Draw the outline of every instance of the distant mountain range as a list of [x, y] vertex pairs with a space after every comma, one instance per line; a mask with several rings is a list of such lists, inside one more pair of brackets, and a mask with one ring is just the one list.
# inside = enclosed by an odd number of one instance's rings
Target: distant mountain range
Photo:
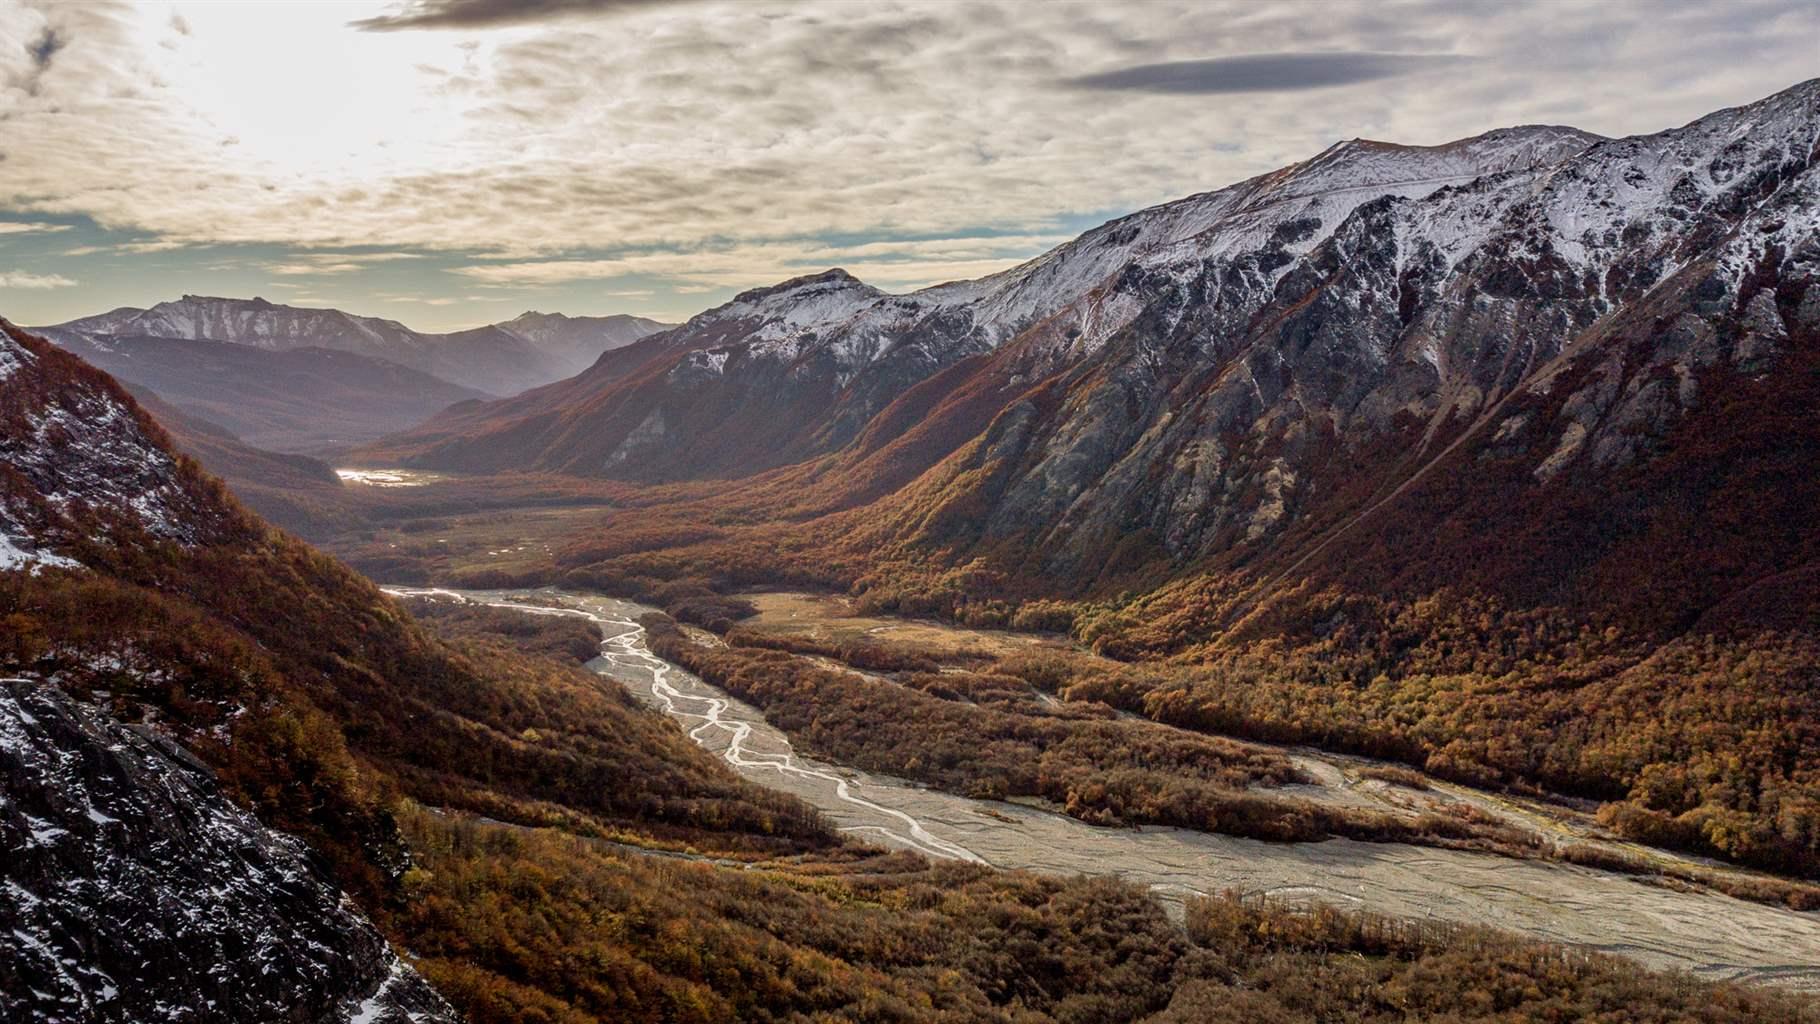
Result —
[[126, 308], [41, 329], [41, 333], [125, 381], [139, 385], [188, 413], [221, 425], [250, 444], [282, 451], [319, 451], [365, 441], [412, 426], [452, 403], [490, 396], [508, 395], [581, 372], [604, 352], [625, 346], [668, 325], [633, 316], [577, 317], [529, 312], [509, 322], [448, 334], [422, 334], [390, 320], [356, 316], [334, 309], [304, 309], [264, 301], [191, 296], [145, 309]]
[[363, 441], [417, 424], [450, 404], [483, 397], [479, 392], [395, 363], [351, 352], [324, 348], [266, 349], [228, 342], [143, 336], [60, 333], [59, 344], [94, 365], [192, 415], [217, 424], [248, 444], [280, 451], [314, 452]]
[[187, 295], [146, 309], [127, 307], [36, 330], [59, 342], [69, 335], [211, 340], [276, 351], [310, 348], [341, 350], [395, 363], [486, 394], [505, 396], [578, 373], [602, 353], [671, 326], [644, 318], [626, 315], [575, 318], [529, 311], [512, 321], [444, 334], [417, 332], [396, 321], [350, 314], [337, 309], [304, 308], [272, 303], [260, 298], [242, 299]]

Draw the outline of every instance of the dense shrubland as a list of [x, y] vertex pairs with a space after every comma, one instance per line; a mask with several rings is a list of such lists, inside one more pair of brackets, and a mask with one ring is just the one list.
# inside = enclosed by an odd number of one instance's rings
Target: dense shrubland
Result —
[[1578, 1021], [1793, 1022], [1813, 1020], [1813, 1008], [1791, 996], [1703, 986], [1688, 977], [1634, 972], [1613, 958], [1577, 949], [1519, 941], [1487, 929], [1396, 919], [1333, 910], [1291, 911], [1264, 901], [1226, 896], [1190, 901], [1186, 920], [1192, 948], [1170, 1007], [1152, 1019], [1157, 1024], [1289, 1024], [1304, 1021], [1343, 1021], [1370, 1024], [1412, 1021]]
[[402, 929], [412, 935], [425, 975], [464, 1006], [475, 1024], [524, 1021], [703, 1022], [766, 1021], [1120, 1021], [1136, 1019], [1166, 1004], [1184, 941], [1156, 903], [1134, 888], [1106, 880], [1062, 880], [949, 863], [932, 864], [910, 854], [854, 855], [742, 871], [689, 860], [644, 856], [549, 830], [511, 830], [417, 812], [403, 818], [422, 865]]
[[601, 643], [600, 628], [590, 621], [574, 616], [534, 615], [462, 601], [433, 597], [411, 597], [401, 602], [415, 618], [446, 638], [484, 638], [508, 642], [522, 652], [559, 661], [588, 662], [599, 655]]
[[1288, 908], [1230, 896], [1191, 902], [1184, 935], [1140, 889], [1107, 879], [1058, 879], [896, 855], [853, 853], [739, 870], [686, 859], [652, 857], [556, 831], [512, 829], [408, 808], [400, 816], [421, 865], [409, 878], [410, 897], [390, 923], [412, 937], [422, 971], [478, 1024], [517, 1022], [764, 1021], [995, 1022], [1299, 1024], [1310, 1020], [1376, 1022], [1602, 1021], [1611, 1023], [1812, 1024], [1815, 1015], [1792, 997], [1643, 971], [1628, 961], [1469, 928]]
[[[766, 719], [813, 753], [843, 764], [920, 781], [962, 794], [982, 798], [1039, 797], [1078, 819], [1102, 825], [1170, 825], [1276, 841], [1303, 841], [1335, 836], [1482, 848], [1529, 856], [1538, 852], [1536, 839], [1490, 822], [1439, 814], [1408, 818], [1356, 808], [1339, 808], [1271, 795], [1271, 788], [1304, 778], [1281, 754], [1117, 715], [1102, 702], [1073, 700], [1057, 705], [1039, 701], [1031, 682], [1009, 673], [911, 671], [894, 680], [872, 678], [772, 648], [778, 646], [818, 647], [812, 642], [771, 636], [758, 648], [739, 644], [756, 634], [734, 631], [729, 647], [696, 644], [663, 615], [645, 619], [651, 649], [764, 711]], [[869, 655], [890, 646], [866, 642], [857, 648]], [[1029, 659], [1007, 659], [1016, 668]]]

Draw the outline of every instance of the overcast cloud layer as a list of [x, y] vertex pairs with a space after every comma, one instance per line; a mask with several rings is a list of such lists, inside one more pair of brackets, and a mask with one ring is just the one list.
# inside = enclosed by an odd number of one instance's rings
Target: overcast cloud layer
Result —
[[577, 313], [628, 311], [679, 319], [746, 287], [838, 265], [884, 288], [903, 289], [1000, 270], [1114, 214], [1234, 182], [1358, 136], [1429, 145], [1516, 123], [1565, 123], [1607, 135], [1653, 131], [1774, 92], [1820, 71], [1820, 5], [1802, 1], [1503, 3], [676, 3], [555, 0], [432, 0], [403, 4], [55, 4], [0, 0], [0, 316], [37, 324], [194, 291], [343, 306], [428, 327], [467, 326], [534, 307]]

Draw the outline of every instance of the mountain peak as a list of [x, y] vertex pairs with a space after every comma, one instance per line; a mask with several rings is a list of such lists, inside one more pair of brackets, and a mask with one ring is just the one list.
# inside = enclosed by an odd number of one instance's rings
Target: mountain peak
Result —
[[844, 269], [832, 268], [818, 273], [791, 278], [773, 285], [750, 289], [735, 296], [723, 309], [764, 302], [769, 299], [787, 296], [807, 296], [856, 291], [878, 296], [885, 293], [865, 284]]

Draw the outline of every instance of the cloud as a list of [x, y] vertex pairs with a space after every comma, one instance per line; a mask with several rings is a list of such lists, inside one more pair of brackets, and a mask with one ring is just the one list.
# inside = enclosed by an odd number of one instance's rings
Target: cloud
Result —
[[[700, 293], [720, 288], [746, 288], [838, 266], [879, 287], [908, 290], [1007, 269], [1067, 239], [1065, 235], [1019, 235], [878, 241], [849, 244], [796, 241], [730, 245], [722, 248], [681, 251], [654, 251], [599, 258], [482, 263], [448, 268], [450, 272], [492, 287], [540, 287], [634, 276], [662, 279], [680, 294]], [[641, 292], [609, 293], [635, 296]]]
[[78, 246], [65, 251], [64, 256], [83, 256], [101, 254], [143, 255], [178, 251], [190, 247], [192, 243], [174, 239], [144, 239], [132, 241]]
[[51, 12], [35, 10], [28, 6], [17, 5], [8, 17], [0, 18], [0, 39], [18, 40], [18, 44], [4, 47], [7, 52], [0, 56], [0, 86], [7, 90], [17, 90], [30, 98], [40, 94], [45, 76], [59, 52], [68, 45], [69, 37], [66, 31], [51, 23]]
[[1177, 94], [1209, 94], [1298, 91], [1361, 83], [1462, 64], [1472, 58], [1440, 55], [1329, 52], [1325, 53], [1267, 53], [1136, 65], [1109, 71], [1064, 79], [1067, 85], [1089, 90], [1119, 90]]
[[41, 275], [22, 271], [0, 271], [0, 289], [43, 290], [76, 286], [78, 282], [62, 275], [56, 274]]
[[422, 258], [422, 253], [402, 252], [380, 252], [358, 253], [334, 252], [306, 252], [292, 255], [283, 260], [264, 263], [261, 267], [271, 273], [288, 276], [334, 275], [351, 273], [364, 270], [374, 264]]
[[[1, 217], [95, 223], [57, 240], [175, 249], [155, 262], [161, 274], [221, 261], [223, 245], [260, 246], [246, 270], [320, 288], [359, 281], [357, 252], [381, 247], [437, 257], [388, 267], [385, 289], [407, 277], [428, 295], [552, 287], [583, 280], [689, 298], [838, 266], [893, 290], [1010, 266], [1101, 218], [1263, 174], [1354, 135], [1432, 145], [1513, 123], [1568, 123], [1606, 135], [1655, 130], [1771, 93], [1810, 73], [1820, 7], [1809, 0], [1598, 0], [1540, 5], [1450, 2], [1260, 4], [1247, 0], [1158, 0], [1140, 5], [989, 0], [834, 5], [756, 0], [644, 8], [438, 0], [393, 4], [185, 5], [186, 33], [155, 5], [0, 3]], [[25, 47], [52, 26], [61, 43], [35, 97], [4, 87], [37, 66]], [[368, 14], [429, 27], [513, 25], [509, 31], [355, 31], [347, 21]], [[111, 271], [55, 263], [94, 291]], [[1399, 55], [1464, 53], [1478, 59], [1449, 67]], [[1292, 87], [1349, 75], [1353, 84], [1312, 93]], [[1260, 88], [1275, 81], [1282, 89], [1228, 94], [1170, 90]], [[590, 9], [632, 11], [610, 20], [580, 16]]]
[[40, 71], [48, 70], [55, 55], [67, 45], [67, 42], [54, 27], [47, 27], [39, 37], [26, 47], [33, 63]]
[[615, 13], [679, 2], [684, 0], [410, 0], [395, 13], [358, 20], [349, 24], [364, 31], [389, 31], [405, 29], [467, 28], [488, 28], [580, 14]]
[[0, 220], [0, 235], [40, 233], [52, 233], [68, 230], [71, 225], [45, 222], [28, 222]]

